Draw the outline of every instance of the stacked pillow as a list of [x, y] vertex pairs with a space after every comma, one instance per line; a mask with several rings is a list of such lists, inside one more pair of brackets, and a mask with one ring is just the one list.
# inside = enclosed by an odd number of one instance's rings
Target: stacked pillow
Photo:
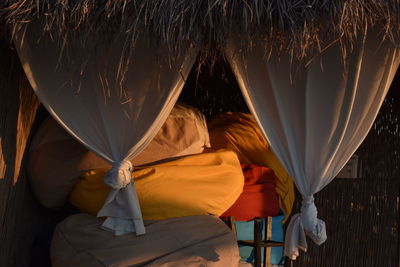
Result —
[[[54, 119], [50, 118], [43, 123], [35, 136], [29, 153], [28, 172], [32, 187], [40, 203], [46, 207], [51, 208], [57, 208], [62, 206], [66, 203], [69, 194], [74, 186], [78, 181], [80, 176], [90, 170], [102, 168], [111, 168], [109, 164], [86, 148], [67, 133], [63, 128], [58, 125]], [[205, 147], [209, 147], [209, 139], [207, 127], [204, 115], [196, 109], [183, 104], [176, 104], [165, 123], [153, 140], [138, 156], [131, 160], [134, 166], [150, 163], [164, 159], [193, 154], [202, 153]]]

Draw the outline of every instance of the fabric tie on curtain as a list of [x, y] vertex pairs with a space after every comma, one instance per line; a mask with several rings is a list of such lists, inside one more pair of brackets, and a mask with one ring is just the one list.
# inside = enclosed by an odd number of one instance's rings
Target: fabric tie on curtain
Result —
[[197, 49], [189, 48], [186, 54], [173, 60], [169, 57], [167, 48], [150, 46], [146, 38], [139, 38], [130, 54], [126, 54], [127, 37], [122, 34], [109, 36], [106, 30], [104, 34], [104, 42], [93, 43], [87, 40], [99, 40], [90, 36], [79, 36], [78, 32], [59, 40], [49, 32], [45, 32], [45, 21], [40, 19], [29, 23], [17, 33], [14, 41], [25, 72], [34, 90], [41, 102], [62, 127], [89, 149], [110, 163], [112, 168], [105, 177], [105, 182], [112, 188], [103, 207], [98, 213], [98, 217], [106, 217], [103, 226], [118, 235], [130, 232], [145, 233], [139, 202], [131, 175], [133, 168], [129, 160], [139, 154], [156, 135], [174, 106], [197, 56]]
[[131, 182], [132, 178], [133, 167], [131, 162], [127, 160], [123, 160], [125, 161], [118, 162], [112, 166], [112, 167], [105, 175], [104, 179], [105, 183], [114, 189], [120, 189], [125, 187]]
[[315, 205], [313, 196], [305, 197], [303, 196], [302, 206], [301, 209], [301, 213], [293, 215], [290, 223], [288, 227], [287, 232], [299, 233], [297, 235], [288, 235], [285, 240], [285, 255], [290, 256], [291, 260], [295, 260], [299, 255], [298, 247], [299, 248], [305, 251], [307, 250], [306, 234], [317, 244], [319, 245], [325, 242], [327, 238], [325, 222], [317, 218], [317, 209]]
[[300, 213], [293, 215], [287, 229], [285, 241], [285, 255], [294, 260], [299, 254], [299, 249], [307, 251], [306, 234], [317, 244], [321, 244], [327, 239], [325, 223], [317, 217], [317, 209], [314, 203], [314, 194], [321, 190], [337, 175], [359, 146], [368, 133], [390, 86], [400, 62], [400, 49], [387, 40], [383, 40], [380, 30], [377, 26], [365, 34], [361, 33], [351, 50], [344, 57], [342, 47], [338, 44], [331, 45], [308, 65], [294, 60], [288, 55], [280, 55], [272, 54], [267, 60], [265, 52], [265, 40], [254, 40], [254, 46], [248, 49], [240, 48], [240, 37], [233, 37], [228, 40], [225, 52], [239, 84], [245, 99], [259, 126], [271, 147], [294, 181], [303, 198], [302, 207]]
[[[303, 198], [301, 210], [300, 217], [298, 221], [302, 223], [302, 226], [308, 235], [315, 243], [319, 245], [325, 242], [327, 238], [325, 227], [325, 222], [317, 218], [317, 213], [318, 215], [317, 209], [314, 202], [314, 196], [303, 197]], [[296, 223], [298, 222], [293, 222]]]
[[[136, 195], [136, 191], [133, 183], [131, 183], [132, 179], [133, 166], [131, 162], [127, 160], [123, 160], [123, 161], [115, 163], [109, 171], [105, 175], [104, 179], [105, 183], [113, 189], [108, 196], [103, 207], [98, 214], [99, 217], [107, 217], [102, 226], [106, 229], [112, 229], [116, 235], [121, 235], [125, 233], [134, 232], [138, 234], [145, 234], [145, 229], [141, 218], [140, 207], [135, 203], [138, 203]], [[132, 225], [131, 221], [132, 217], [134, 224]], [[120, 212], [114, 213], [119, 210]], [[130, 206], [129, 203], [133, 203]]]

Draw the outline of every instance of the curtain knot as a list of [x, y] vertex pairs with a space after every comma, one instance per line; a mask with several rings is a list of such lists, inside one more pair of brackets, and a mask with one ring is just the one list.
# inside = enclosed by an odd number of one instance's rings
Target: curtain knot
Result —
[[313, 241], [315, 243], [319, 245], [325, 242], [327, 238], [325, 224], [325, 222], [317, 218], [318, 212], [314, 202], [314, 198], [311, 194], [311, 196], [303, 196], [301, 212], [292, 216], [291, 220], [287, 229], [287, 232], [285, 240], [285, 255], [294, 261], [299, 254], [299, 249], [306, 251], [307, 249], [307, 244], [305, 235], [309, 236]]
[[306, 204], [310, 205], [314, 203], [314, 199], [313, 195], [309, 196], [302, 196], [302, 200], [303, 198], [302, 202], [303, 206]]
[[114, 189], [120, 189], [126, 187], [131, 181], [131, 175], [133, 171], [133, 167], [131, 162], [127, 160], [122, 160], [124, 161], [117, 162], [113, 165], [111, 169], [106, 173], [104, 179], [105, 183]]
[[326, 234], [325, 225], [324, 221], [317, 218], [318, 213], [317, 208], [314, 202], [314, 198], [311, 194], [311, 196], [303, 196], [301, 211], [301, 215], [300, 216], [302, 224], [307, 235], [318, 245], [324, 243], [327, 237]]

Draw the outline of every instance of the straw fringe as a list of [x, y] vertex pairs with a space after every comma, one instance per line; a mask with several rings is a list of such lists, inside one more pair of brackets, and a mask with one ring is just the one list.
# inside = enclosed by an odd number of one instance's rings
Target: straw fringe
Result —
[[46, 22], [42, 29], [57, 35], [67, 43], [70, 35], [79, 35], [81, 42], [85, 45], [89, 33], [100, 38], [104, 38], [104, 32], [115, 34], [125, 34], [127, 38], [126, 49], [128, 54], [139, 35], [150, 35], [154, 45], [161, 45], [169, 49], [171, 57], [178, 57], [190, 46], [202, 47], [203, 55], [218, 54], [224, 46], [226, 38], [233, 33], [240, 34], [243, 41], [243, 47], [250, 47], [255, 37], [267, 40], [266, 55], [272, 50], [289, 53], [295, 57], [301, 59], [314, 55], [336, 40], [342, 42], [344, 49], [349, 49], [357, 34], [376, 24], [382, 25], [382, 38], [388, 38], [399, 44], [400, 22], [400, 0], [78, 0], [2, 0], [0, 15], [12, 34], [22, 26], [39, 17], [44, 17]]

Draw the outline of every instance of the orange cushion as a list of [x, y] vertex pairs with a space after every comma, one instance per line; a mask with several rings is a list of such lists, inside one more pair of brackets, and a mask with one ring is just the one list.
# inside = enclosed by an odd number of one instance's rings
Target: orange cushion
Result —
[[[230, 151], [222, 151], [214, 153], [208, 153], [184, 157], [173, 161], [137, 169], [133, 173], [136, 188], [138, 195], [142, 213], [144, 219], [157, 220], [185, 216], [210, 214], [219, 216], [235, 203], [243, 189], [244, 179], [240, 164], [235, 153]], [[103, 180], [106, 169], [88, 171], [76, 185], [70, 195], [69, 201], [82, 211], [95, 215], [101, 209], [110, 189]]]

